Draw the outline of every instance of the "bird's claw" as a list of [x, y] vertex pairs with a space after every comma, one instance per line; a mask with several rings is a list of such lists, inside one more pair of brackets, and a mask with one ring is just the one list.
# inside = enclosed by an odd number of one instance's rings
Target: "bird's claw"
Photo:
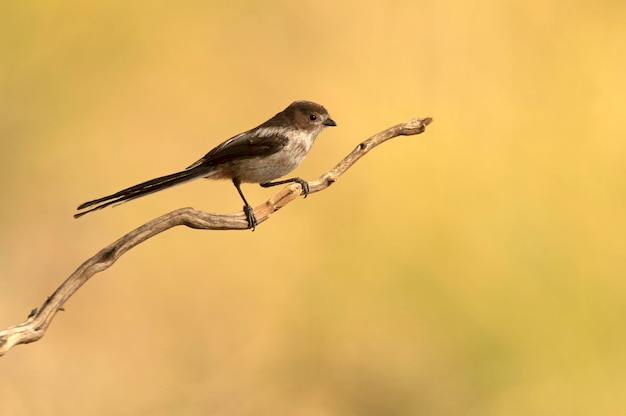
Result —
[[308, 182], [300, 178], [298, 178], [294, 179], [295, 182], [301, 185], [302, 189], [302, 194], [304, 197], [305, 198], [308, 196], [310, 188]]
[[246, 217], [248, 224], [248, 228], [254, 231], [257, 224], [257, 221], [254, 214], [254, 210], [252, 206], [248, 205], [244, 205], [243, 208], [244, 213]]

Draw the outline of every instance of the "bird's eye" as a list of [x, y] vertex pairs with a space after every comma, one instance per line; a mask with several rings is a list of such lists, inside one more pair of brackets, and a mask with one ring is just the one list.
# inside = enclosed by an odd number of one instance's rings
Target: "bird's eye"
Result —
[[317, 115], [315, 114], [310, 114], [309, 117], [310, 121], [314, 121], [317, 120]]

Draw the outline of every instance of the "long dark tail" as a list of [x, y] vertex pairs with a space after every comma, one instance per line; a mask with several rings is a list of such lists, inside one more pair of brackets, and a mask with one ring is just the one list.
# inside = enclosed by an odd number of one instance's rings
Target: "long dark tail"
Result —
[[78, 218], [90, 212], [104, 208], [108, 206], [138, 198], [173, 186], [209, 175], [215, 169], [210, 166], [198, 166], [198, 167], [190, 169], [153, 179], [125, 189], [111, 195], [83, 203], [76, 210], [82, 210], [86, 208], [93, 207], [85, 211], [75, 214], [73, 218]]

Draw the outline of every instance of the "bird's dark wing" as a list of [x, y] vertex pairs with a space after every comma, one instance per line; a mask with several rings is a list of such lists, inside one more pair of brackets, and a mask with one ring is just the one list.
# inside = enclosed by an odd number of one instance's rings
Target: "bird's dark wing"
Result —
[[289, 140], [288, 137], [272, 128], [259, 128], [239, 134], [217, 146], [196, 162], [186, 169], [191, 169], [200, 166], [214, 166], [222, 163], [240, 159], [246, 159], [267, 156], [277, 152], [286, 146]]

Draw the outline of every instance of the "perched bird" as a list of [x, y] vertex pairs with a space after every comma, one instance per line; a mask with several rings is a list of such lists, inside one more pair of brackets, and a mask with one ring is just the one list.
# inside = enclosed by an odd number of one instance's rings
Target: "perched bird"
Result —
[[227, 179], [232, 181], [244, 203], [243, 210], [246, 216], [249, 228], [254, 229], [257, 223], [253, 209], [247, 201], [241, 189], [241, 183], [258, 183], [263, 187], [267, 187], [295, 182], [301, 185], [303, 196], [307, 196], [309, 189], [307, 182], [298, 177], [272, 182], [294, 170], [303, 160], [319, 133], [327, 126], [337, 126], [323, 106], [309, 101], [295, 101], [282, 111], [259, 126], [230, 138], [214, 148], [203, 157], [182, 171], [150, 180], [122, 190], [116, 193], [81, 204], [77, 209], [82, 211], [73, 216], [78, 218], [90, 212], [147, 195], [183, 183], [200, 178], [205, 178], [218, 180]]

